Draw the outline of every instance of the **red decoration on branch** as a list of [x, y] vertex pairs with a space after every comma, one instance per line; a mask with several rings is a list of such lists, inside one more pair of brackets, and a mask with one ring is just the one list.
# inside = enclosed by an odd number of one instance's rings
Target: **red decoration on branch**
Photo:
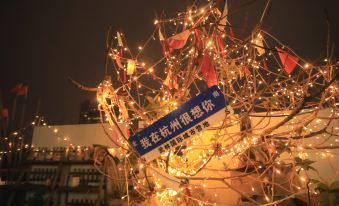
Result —
[[243, 77], [245, 73], [246, 77], [250, 76], [251, 74], [249, 70], [246, 66], [242, 66], [240, 69], [240, 78], [244, 78]]
[[123, 72], [123, 82], [126, 83], [127, 81], [127, 75], [125, 69]]
[[17, 96], [26, 96], [28, 93], [28, 86], [23, 86], [19, 91], [18, 89]]
[[229, 31], [231, 40], [234, 41], [235, 36], [233, 31], [232, 27], [229, 27]]
[[178, 89], [179, 87], [178, 83], [177, 78], [175, 75], [174, 77], [171, 70], [168, 70], [168, 73], [166, 78], [163, 82], [163, 84], [169, 88], [170, 90], [173, 89]]
[[194, 32], [194, 39], [193, 43], [195, 47], [200, 48], [202, 44], [202, 42], [201, 37], [200, 39], [201, 33], [203, 31], [201, 31], [197, 29], [195, 29]]
[[23, 84], [21, 83], [17, 85], [9, 91], [12, 93], [16, 93], [17, 96], [26, 96], [28, 92], [28, 86], [23, 86]]
[[129, 139], [130, 135], [130, 131], [128, 127], [126, 127], [126, 139]]
[[265, 59], [262, 60], [263, 66], [263, 67], [266, 71], [270, 71], [268, 69], [267, 63]]
[[214, 85], [218, 85], [217, 79], [214, 66], [213, 65], [211, 59], [209, 55], [204, 55], [203, 57], [198, 60], [199, 66], [201, 69], [203, 75], [207, 83], [208, 87], [210, 87]]
[[7, 119], [9, 117], [8, 113], [8, 109], [7, 108], [3, 108], [2, 111], [2, 117], [3, 119]]
[[158, 31], [159, 35], [159, 39], [163, 50], [163, 54], [167, 57], [169, 57], [170, 52], [171, 53], [170, 49], [168, 49], [165, 38], [164, 37], [161, 31], [160, 26]]
[[116, 143], [121, 146], [120, 136], [118, 131], [116, 130], [118, 129], [114, 129], [115, 133], [115, 135]]
[[14, 87], [11, 89], [10, 90], [11, 93], [17, 93], [19, 89], [20, 90], [23, 86], [23, 84], [21, 83], [19, 84], [18, 84]]
[[156, 75], [152, 73], [152, 80], [157, 80], [157, 76]]
[[185, 187], [185, 191], [187, 198], [186, 196], [186, 201], [189, 202], [191, 197], [192, 197], [191, 191], [190, 191], [189, 187]]
[[289, 74], [292, 73], [296, 66], [298, 62], [298, 57], [294, 56], [287, 52], [283, 50], [276, 47], [277, 50], [282, 64], [283, 65], [283, 69]]
[[217, 40], [217, 41], [221, 55], [224, 56], [224, 52], [225, 48], [223, 43], [221, 35], [218, 35]]
[[185, 46], [186, 43], [189, 36], [190, 36], [191, 32], [190, 30], [186, 30], [182, 32], [167, 39], [166, 41], [169, 48], [174, 49], [180, 49]]

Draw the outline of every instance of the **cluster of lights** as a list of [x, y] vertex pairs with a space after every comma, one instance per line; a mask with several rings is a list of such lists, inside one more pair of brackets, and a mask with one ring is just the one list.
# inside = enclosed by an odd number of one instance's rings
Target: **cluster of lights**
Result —
[[[251, 41], [242, 41], [238, 39], [234, 39], [226, 32], [216, 31], [214, 23], [219, 20], [221, 13], [211, 1], [207, 6], [188, 10], [171, 19], [156, 19], [154, 23], [157, 28], [169, 23], [169, 27], [175, 27], [181, 29], [192, 28], [191, 36], [195, 35], [193, 28], [203, 25], [210, 32], [205, 32], [200, 35], [200, 39], [190, 37], [187, 45], [177, 52], [165, 51], [164, 58], [150, 66], [136, 57], [137, 66], [139, 70], [128, 75], [126, 81], [122, 81], [122, 73], [127, 72], [129, 58], [125, 58], [119, 54], [119, 48], [112, 48], [109, 55], [115, 63], [118, 57], [123, 65], [116, 70], [119, 82], [114, 90], [111, 80], [105, 80], [99, 85], [97, 96], [100, 111], [104, 114], [102, 118], [104, 122], [109, 122], [112, 128], [116, 126], [114, 122], [122, 122], [132, 128], [135, 120], [141, 120], [148, 125], [180, 106], [184, 100], [195, 95], [191, 90], [200, 91], [202, 76], [199, 68], [193, 63], [201, 55], [209, 54], [213, 60], [219, 84], [226, 98], [233, 108], [242, 112], [260, 110], [270, 111], [262, 117], [258, 124], [252, 126], [244, 131], [231, 133], [227, 130], [233, 126], [241, 127], [242, 119], [241, 115], [234, 115], [228, 119], [226, 123], [211, 131], [201, 133], [185, 142], [186, 147], [182, 147], [166, 152], [156, 161], [158, 166], [172, 176], [189, 179], [200, 174], [205, 174], [210, 161], [219, 161], [220, 165], [225, 165], [235, 168], [239, 166], [241, 157], [249, 157], [248, 153], [253, 147], [264, 148], [268, 159], [281, 155], [281, 151], [277, 149], [281, 143], [292, 150], [303, 159], [310, 157], [306, 151], [310, 149], [318, 151], [323, 158], [334, 157], [330, 150], [317, 149], [317, 144], [302, 145], [303, 136], [310, 135], [314, 132], [323, 129], [331, 134], [338, 135], [338, 128], [331, 128], [329, 121], [335, 122], [339, 115], [337, 105], [339, 91], [337, 83], [330, 85], [323, 93], [323, 102], [317, 99], [305, 102], [305, 107], [314, 109], [308, 112], [300, 110], [301, 118], [293, 117], [279, 128], [273, 130], [266, 134], [272, 126], [269, 122], [274, 120], [279, 115], [287, 118], [314, 89], [322, 89], [330, 79], [328, 75], [336, 69], [338, 62], [330, 67], [316, 66], [301, 59], [297, 71], [291, 74], [285, 74], [277, 53], [260, 47], [275, 48], [271, 45], [274, 41], [276, 46], [285, 47], [268, 32], [261, 30], [255, 32]], [[155, 196], [163, 203], [184, 199], [184, 192], [162, 187], [162, 178], [151, 177], [158, 189]], [[254, 165], [258, 176], [267, 176], [268, 168], [275, 164], [280, 166], [272, 169], [276, 175], [284, 175], [283, 162], [278, 158], [270, 165]], [[125, 150], [115, 150], [113, 154], [122, 159], [128, 159], [133, 150], [125, 139], [120, 139], [121, 145]], [[134, 182], [134, 188], [147, 195], [147, 177], [142, 177]], [[329, 119], [325, 121], [316, 115], [324, 105], [333, 108]], [[329, 134], [318, 134], [316, 138], [329, 138], [322, 144], [330, 142], [329, 147], [338, 148], [338, 139], [333, 140]], [[145, 99], [145, 94], [149, 94], [151, 98], [159, 97], [160, 107], [151, 109], [147, 106], [151, 103]], [[251, 186], [251, 192], [261, 192], [267, 202], [273, 201], [273, 194], [268, 194], [265, 190]], [[177, 86], [172, 88], [165, 84], [165, 77], [170, 75]], [[150, 165], [141, 161], [136, 170], [145, 170]], [[147, 47], [147, 43], [138, 47], [138, 57]], [[201, 187], [207, 189], [211, 186], [207, 177]], [[194, 42], [200, 40], [203, 46], [202, 53]], [[300, 182], [308, 182], [307, 176], [299, 176]], [[162, 64], [166, 65], [166, 69], [162, 71], [155, 68]], [[130, 53], [130, 48], [122, 47], [122, 52]], [[120, 115], [115, 114], [114, 106], [118, 106]], [[136, 169], [131, 166], [127, 169], [134, 173]], [[304, 189], [299, 185], [292, 185], [299, 190]], [[209, 204], [202, 200], [197, 200], [202, 204]], [[264, 184], [262, 180], [258, 177], [257, 182]], [[218, 150], [213, 145], [221, 144]], [[269, 178], [264, 183], [270, 182]], [[289, 160], [293, 160], [293, 154]], [[264, 173], [261, 171], [267, 167]], [[330, 61], [326, 58], [324, 62]], [[222, 171], [224, 167], [217, 170]]]

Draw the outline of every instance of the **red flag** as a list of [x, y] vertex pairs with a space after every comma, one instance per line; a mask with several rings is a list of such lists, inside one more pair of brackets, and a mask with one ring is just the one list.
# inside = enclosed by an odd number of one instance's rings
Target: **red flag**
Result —
[[8, 109], [7, 108], [3, 108], [2, 111], [2, 117], [3, 119], [7, 119], [8, 117]]
[[152, 80], [156, 80], [157, 78], [157, 77], [153, 72], [152, 74]]
[[223, 44], [221, 35], [220, 34], [217, 38], [218, 46], [219, 44], [219, 49], [223, 57], [224, 52], [224, 48], [225, 50], [224, 45], [225, 44]]
[[115, 58], [117, 64], [120, 69], [123, 69], [124, 68], [121, 62], [121, 57], [118, 55], [116, 55]]
[[115, 135], [116, 143], [121, 146], [120, 136], [118, 131], [116, 130], [118, 129], [114, 129], [115, 133]]
[[126, 83], [127, 79], [126, 72], [124, 69], [123, 74], [123, 82]]
[[28, 92], [28, 86], [23, 86], [17, 91], [16, 95], [19, 96], [26, 96]]
[[129, 139], [130, 135], [130, 131], [128, 127], [126, 127], [126, 139]]
[[229, 31], [231, 40], [234, 41], [235, 36], [233, 31], [232, 27], [229, 27]]
[[294, 56], [283, 50], [276, 47], [277, 50], [281, 61], [283, 65], [283, 69], [289, 74], [292, 73], [296, 66], [298, 62], [298, 57]]
[[120, 81], [121, 80], [120, 75], [120, 73], [117, 73], [117, 81]]
[[190, 201], [189, 200], [192, 196], [191, 192], [189, 188], [190, 187], [185, 187], [186, 199], [186, 201]]
[[194, 39], [193, 44], [197, 46], [199, 42], [199, 38], [200, 34], [199, 36], [199, 30], [198, 29], [194, 29]]
[[268, 68], [267, 63], [265, 59], [262, 60], [263, 64], [263, 68], [267, 71], [268, 71]]
[[121, 62], [122, 56], [123, 54], [122, 47], [120, 47], [120, 51], [114, 52], [113, 50], [112, 54], [114, 55], [114, 58], [117, 64], [120, 69], [123, 69], [124, 67]]
[[202, 32], [197, 29], [194, 29], [194, 39], [193, 43], [197, 48], [201, 48], [199, 47], [201, 46], [202, 42], [200, 38], [200, 32]]
[[165, 38], [162, 33], [161, 30], [160, 26], [159, 28], [159, 32], [158, 30], [159, 35], [159, 39], [163, 50], [164, 55], [167, 57], [169, 57], [170, 53], [171, 53], [171, 49], [167, 49], [169, 48], [167, 47]]
[[20, 84], [18, 84], [14, 87], [11, 89], [10, 90], [11, 93], [17, 93], [20, 89], [21, 87], [22, 89], [23, 85], [21, 82]]
[[162, 42], [166, 40], [165, 39], [161, 31], [160, 26], [158, 32], [159, 36], [159, 40]]
[[209, 55], [204, 55], [204, 57], [198, 60], [199, 66], [201, 69], [203, 75], [207, 83], [208, 87], [210, 87], [214, 85], [218, 85], [217, 79], [214, 67], [211, 60]]
[[251, 74], [249, 70], [246, 66], [242, 66], [240, 69], [239, 74], [241, 79], [244, 75], [245, 73], [246, 77], [250, 76]]
[[21, 83], [17, 85], [9, 91], [12, 93], [16, 93], [17, 96], [23, 96], [27, 95], [28, 91], [28, 86], [23, 86], [23, 84]]
[[182, 32], [169, 38], [166, 40], [167, 42], [168, 47], [172, 49], [180, 49], [185, 46], [186, 43], [189, 36], [190, 36], [191, 32], [190, 30], [186, 30]]
[[[226, 0], [225, 2], [224, 9], [221, 15], [220, 16], [221, 19], [219, 20], [218, 29], [219, 31], [223, 32], [227, 23], [228, 9], [228, 5]], [[221, 12], [218, 10], [217, 10], [217, 11]]]
[[178, 89], [179, 87], [177, 80], [177, 77], [173, 75], [171, 70], [168, 70], [167, 76], [165, 80], [163, 81], [163, 85], [166, 85], [170, 90], [173, 89]]

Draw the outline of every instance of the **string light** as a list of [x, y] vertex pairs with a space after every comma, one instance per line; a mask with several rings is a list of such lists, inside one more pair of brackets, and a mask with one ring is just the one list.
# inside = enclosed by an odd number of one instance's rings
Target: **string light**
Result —
[[[312, 142], [312, 144], [303, 144], [303, 139], [311, 138], [316, 131], [325, 131], [337, 136], [339, 127], [329, 128], [336, 121], [333, 117], [338, 115], [338, 89], [336, 83], [324, 88], [330, 81], [338, 64], [329, 66], [321, 66], [311, 65], [297, 55], [298, 64], [292, 73], [287, 72], [280, 59], [279, 52], [271, 48], [279, 47], [291, 55], [296, 55], [272, 35], [261, 28], [253, 32], [251, 41], [243, 41], [231, 33], [232, 27], [227, 23], [226, 30], [217, 30], [216, 23], [219, 22], [222, 14], [217, 6], [211, 3], [203, 7], [194, 6], [170, 19], [155, 19], [154, 23], [159, 34], [166, 36], [165, 31], [179, 31], [189, 29], [190, 34], [182, 48], [167, 48], [168, 39], [160, 39], [164, 50], [164, 57], [153, 65], [143, 62], [139, 58], [133, 58], [137, 63], [137, 69], [127, 75], [128, 60], [132, 60], [129, 47], [117, 45], [118, 38], [114, 39], [114, 45], [108, 53], [116, 67], [116, 80], [106, 79], [98, 86], [97, 97], [99, 110], [103, 113], [102, 119], [109, 122], [111, 128], [116, 127], [115, 122], [122, 122], [129, 126], [132, 135], [137, 133], [135, 122], [142, 119], [145, 125], [149, 125], [180, 106], [206, 88], [205, 81], [209, 82], [212, 71], [216, 73], [216, 81], [223, 92], [227, 101], [236, 112], [230, 115], [218, 125], [214, 125], [210, 130], [194, 135], [183, 144], [164, 153], [151, 164], [141, 161], [135, 167], [130, 166], [125, 169], [139, 177], [133, 183], [134, 188], [144, 196], [150, 198], [150, 188], [146, 186], [150, 181], [156, 185], [155, 197], [164, 205], [172, 205], [187, 199], [196, 201], [200, 204], [210, 204], [204, 201], [207, 197], [203, 196], [196, 198], [200, 189], [206, 191], [214, 186], [208, 172], [212, 170], [219, 182], [231, 175], [225, 172], [245, 168], [254, 172], [249, 176], [262, 187], [251, 186], [251, 191], [260, 194], [268, 202], [276, 198], [272, 187], [267, 185], [279, 184], [271, 176], [283, 177], [299, 171], [308, 172], [294, 159], [298, 157], [304, 162], [309, 156], [307, 152], [311, 150], [319, 151], [319, 156], [328, 158], [333, 154], [328, 150], [317, 150], [319, 142]], [[189, 182], [183, 189], [183, 183], [171, 181], [162, 176], [158, 177], [153, 172], [148, 179], [139, 171], [147, 171], [153, 163], [160, 170], [173, 177], [190, 180], [201, 176], [199, 186]], [[122, 158], [131, 165], [130, 158], [139, 157], [125, 139], [120, 139], [123, 151], [114, 151], [114, 155]], [[209, 55], [214, 68], [206, 72], [201, 68], [202, 57]], [[333, 107], [333, 115], [322, 119], [319, 114], [323, 107]], [[332, 143], [325, 146], [337, 148], [338, 139], [330, 138], [322, 144]], [[148, 42], [138, 47], [138, 57], [148, 48]], [[182, 185], [180, 190], [171, 189], [171, 184]], [[321, 95], [311, 98], [315, 91], [322, 91]], [[289, 152], [288, 160], [279, 157]], [[303, 176], [299, 176], [302, 183], [308, 179]], [[264, 52], [261, 54], [259, 48], [261, 41]], [[323, 96], [326, 103], [316, 98]], [[316, 140], [325, 138], [316, 134]], [[270, 198], [266, 193], [267, 186], [270, 191]], [[121, 48], [129, 52], [120, 53]], [[115, 112], [115, 107], [119, 107], [119, 113]], [[268, 111], [258, 114], [254, 111]], [[214, 198], [218, 197], [217, 193], [213, 193]], [[302, 190], [299, 185], [293, 187]], [[330, 62], [326, 57], [323, 62]], [[235, 175], [234, 179], [242, 179]], [[287, 191], [293, 192], [286, 186]], [[139, 175], [135, 174], [136, 169]]]

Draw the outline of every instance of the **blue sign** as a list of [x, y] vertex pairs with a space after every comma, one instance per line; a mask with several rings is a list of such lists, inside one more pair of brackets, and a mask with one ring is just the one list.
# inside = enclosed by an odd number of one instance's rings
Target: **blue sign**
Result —
[[134, 145], [135, 149], [148, 161], [151, 161], [170, 149], [177, 146], [182, 145], [185, 140], [195, 135], [214, 124], [219, 122], [225, 118], [226, 114], [226, 104], [224, 96], [221, 91], [217, 86], [212, 86], [206, 91], [191, 99], [179, 108], [173, 111], [155, 122], [135, 135], [129, 138], [129, 142]]

